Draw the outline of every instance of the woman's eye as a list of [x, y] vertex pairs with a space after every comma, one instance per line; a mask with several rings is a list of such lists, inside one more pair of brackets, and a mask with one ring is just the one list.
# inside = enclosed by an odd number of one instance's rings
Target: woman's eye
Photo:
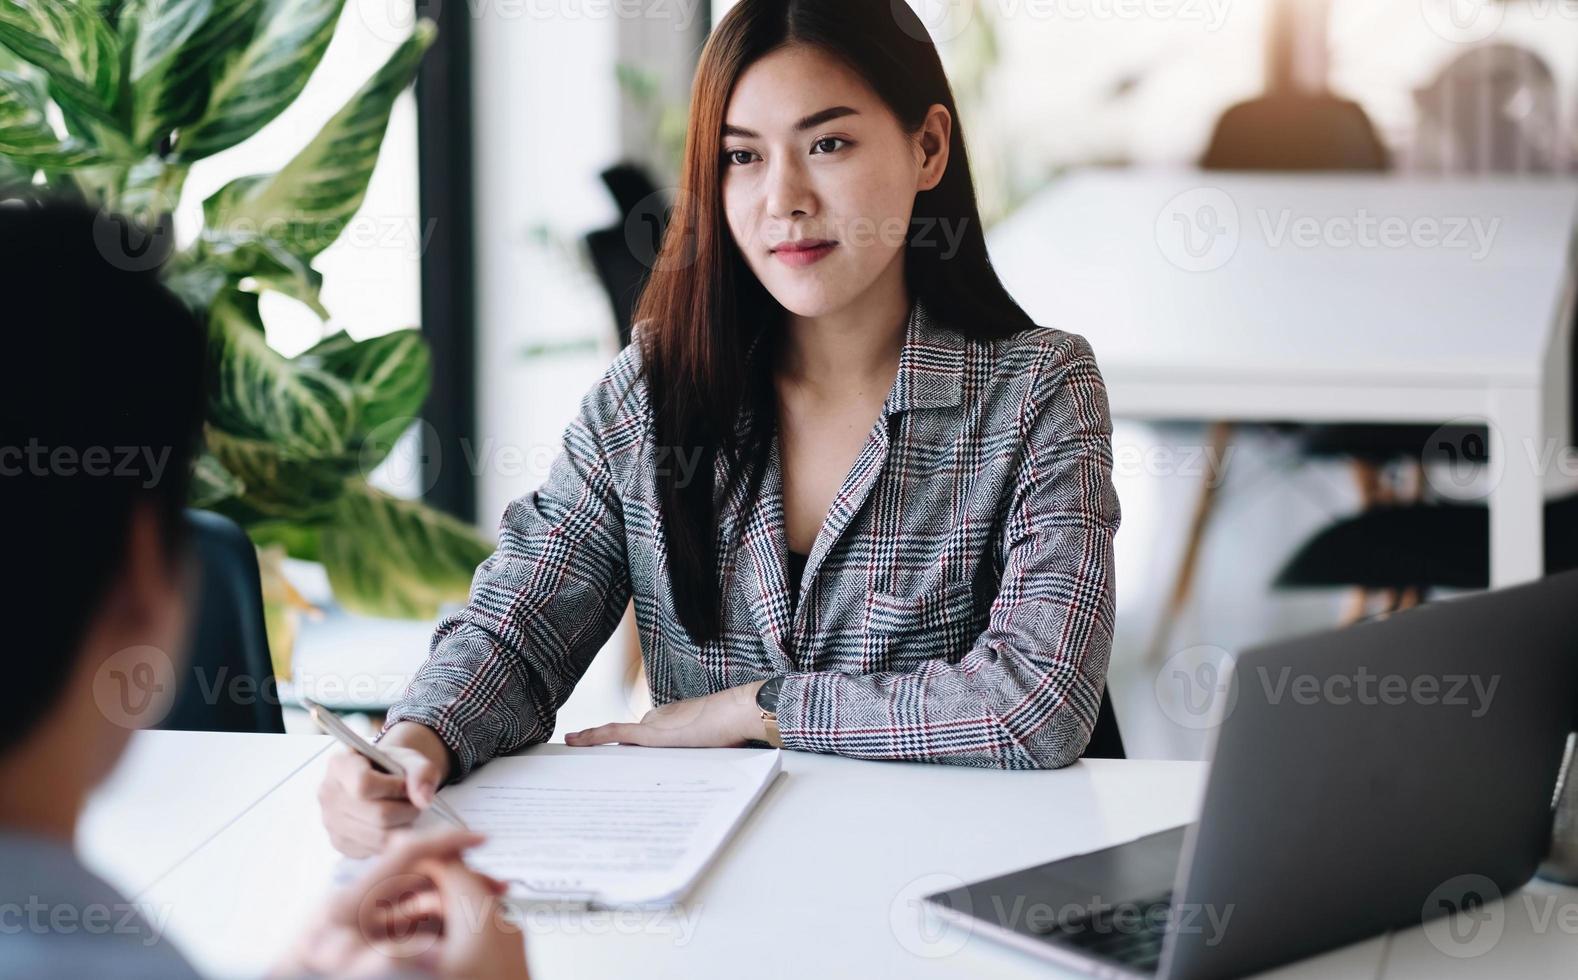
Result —
[[[817, 151], [817, 148], [823, 147], [827, 144], [848, 144], [847, 140], [837, 137], [824, 137], [817, 140], [813, 145], [813, 151]], [[822, 149], [819, 151], [824, 153], [833, 152], [837, 147]]]
[[733, 165], [743, 165], [751, 162], [749, 158], [754, 155], [750, 150], [737, 150], [725, 151], [725, 158], [727, 163]]

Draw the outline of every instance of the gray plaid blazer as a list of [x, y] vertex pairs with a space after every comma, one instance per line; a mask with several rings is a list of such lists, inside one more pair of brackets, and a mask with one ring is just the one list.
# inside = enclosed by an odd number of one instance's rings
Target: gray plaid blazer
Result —
[[1113, 539], [1121, 516], [1112, 480], [1111, 424], [1105, 389], [1088, 343], [1078, 335], [1038, 326], [995, 341], [973, 341], [931, 319], [918, 300], [911, 308], [896, 377], [880, 416], [836, 496], [808, 558], [791, 616], [778, 441], [773, 439], [760, 493], [749, 507], [742, 488], [720, 506], [716, 554], [724, 609], [720, 637], [699, 646], [691, 642], [672, 605], [655, 469], [672, 463], [653, 448], [637, 341], [626, 347], [582, 401], [543, 486], [510, 502], [501, 520], [497, 550], [476, 570], [468, 605], [439, 621], [427, 659], [387, 719], [427, 724], [455, 752], [460, 777], [482, 761], [550, 738], [558, 711], [633, 601], [653, 703], [693, 698], [781, 673], [778, 724], [785, 747], [869, 759], [914, 760], [1008, 769], [1055, 768], [1076, 761], [1089, 741], [1103, 690], [1114, 625]]

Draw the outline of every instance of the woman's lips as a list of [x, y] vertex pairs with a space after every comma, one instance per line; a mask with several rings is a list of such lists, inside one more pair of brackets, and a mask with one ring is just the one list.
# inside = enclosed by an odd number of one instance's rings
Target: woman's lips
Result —
[[798, 268], [808, 266], [817, 262], [828, 255], [838, 245], [836, 241], [817, 240], [813, 242], [809, 240], [801, 243], [785, 243], [773, 249], [773, 255], [787, 265]]

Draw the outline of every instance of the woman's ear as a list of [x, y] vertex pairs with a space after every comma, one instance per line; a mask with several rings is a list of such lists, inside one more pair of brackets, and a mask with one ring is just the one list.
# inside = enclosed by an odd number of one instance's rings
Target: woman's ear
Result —
[[934, 188], [941, 180], [946, 170], [951, 140], [952, 120], [949, 110], [939, 103], [931, 106], [918, 134], [916, 143], [919, 163], [921, 168], [918, 178], [917, 191], [925, 191]]

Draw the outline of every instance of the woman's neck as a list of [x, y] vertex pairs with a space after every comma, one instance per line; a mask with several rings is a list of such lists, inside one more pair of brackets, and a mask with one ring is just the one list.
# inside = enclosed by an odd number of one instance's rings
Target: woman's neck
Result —
[[899, 263], [899, 281], [880, 287], [875, 283], [861, 298], [839, 310], [820, 317], [802, 317], [791, 313], [787, 315], [776, 372], [780, 380], [818, 398], [842, 398], [869, 388], [876, 381], [885, 395], [892, 382], [903, 343], [911, 303]]

